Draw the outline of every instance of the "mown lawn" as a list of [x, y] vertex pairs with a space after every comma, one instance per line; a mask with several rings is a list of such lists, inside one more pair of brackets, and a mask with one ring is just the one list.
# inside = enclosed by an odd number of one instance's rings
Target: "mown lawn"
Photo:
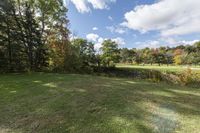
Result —
[[37, 73], [32, 74], [18, 74], [0, 75], [0, 133], [14, 132], [15, 133], [83, 133], [134, 133], [141, 132], [148, 133], [152, 132], [169, 133], [173, 132], [186, 133], [199, 133], [200, 129], [200, 88], [195, 88], [185, 87], [163, 83], [154, 83], [145, 81], [122, 78], [113, 78], [84, 75], [50, 74]]

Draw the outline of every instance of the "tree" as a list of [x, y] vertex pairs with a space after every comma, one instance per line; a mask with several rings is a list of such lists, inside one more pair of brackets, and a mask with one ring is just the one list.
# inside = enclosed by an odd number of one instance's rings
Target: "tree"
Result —
[[64, 5], [63, 1], [61, 0], [34, 0], [36, 1], [32, 1], [32, 4], [38, 15], [37, 14], [37, 19], [40, 23], [40, 27], [42, 36], [42, 40], [43, 44], [47, 47], [50, 54], [49, 58], [49, 62], [52, 69], [57, 71], [66, 69], [66, 60], [72, 55], [71, 50], [70, 42], [69, 39], [69, 35], [70, 33], [68, 29], [68, 25], [69, 21], [66, 14], [67, 14], [67, 9]]
[[5, 0], [0, 1], [0, 17], [1, 15], [0, 24], [0, 60], [5, 64], [0, 66], [9, 71], [21, 71], [32, 70], [30, 71], [40, 70], [48, 66], [49, 62], [52, 62], [57, 68], [57, 61], [61, 68], [63, 66], [66, 55], [70, 53], [69, 50], [69, 41], [68, 37], [69, 31], [67, 27], [68, 25], [68, 20], [66, 16], [67, 9], [64, 6], [62, 0], [48, 0], [50, 1], [42, 0]]
[[105, 40], [102, 44], [101, 51], [102, 49], [102, 56], [101, 54], [102, 63], [103, 65], [109, 67], [114, 65], [114, 63], [118, 63], [119, 61], [119, 53], [118, 44], [115, 42], [109, 39], [110, 40]]
[[[16, 4], [16, 2], [12, 0], [3, 0], [1, 3], [0, 13], [2, 18], [1, 23], [1, 42], [3, 54], [3, 58], [8, 61], [5, 62], [4, 69], [8, 71], [20, 71], [24, 70], [29, 67], [28, 62], [31, 60], [28, 60], [28, 56], [30, 53], [27, 48], [30, 41], [30, 40], [26, 39], [30, 36], [26, 31], [25, 33], [25, 24], [27, 24], [27, 14], [25, 11], [25, 2], [23, 5], [24, 7], [22, 11], [20, 10], [19, 12], [19, 10], [22, 5], [22, 2], [21, 4], [19, 0]], [[33, 42], [32, 39], [31, 42]]]
[[136, 55], [136, 54], [134, 50], [130, 50], [126, 48], [122, 48], [124, 49], [120, 49], [120, 59], [122, 63], [132, 63], [135, 55]]
[[94, 44], [84, 39], [78, 38], [79, 39], [75, 39], [72, 41], [72, 45], [74, 48], [76, 56], [77, 59], [78, 57], [79, 62], [79, 66], [82, 68], [89, 67], [95, 65], [96, 61], [95, 63], [96, 60], [95, 57], [96, 59], [95, 55]]
[[137, 50], [136, 53], [135, 59], [134, 59], [137, 64], [139, 64], [143, 62], [142, 51], [141, 50]]
[[181, 55], [177, 55], [174, 57], [174, 61], [176, 65], [181, 65], [183, 63], [182, 56]]
[[174, 52], [174, 61], [176, 65], [180, 65], [184, 62], [183, 61], [184, 50], [180, 49], [176, 49]]
[[174, 60], [173, 62], [173, 55], [169, 50], [165, 55], [167, 67], [169, 64], [173, 64]]
[[189, 54], [193, 52], [195, 52], [195, 47], [190, 45], [187, 45], [185, 49], [185, 51]]
[[34, 10], [32, 10], [29, 3], [25, 3], [25, 13], [23, 26], [26, 34], [27, 45], [28, 53], [28, 58], [29, 62], [30, 70], [39, 69], [40, 69], [48, 64], [47, 62], [48, 58], [47, 51], [43, 43], [42, 42], [42, 35], [39, 29], [39, 24], [36, 22], [34, 14]]
[[152, 59], [153, 61], [153, 57], [151, 53], [152, 52], [151, 49], [147, 48], [145, 48], [141, 50], [142, 52], [142, 62], [145, 64], [152, 64], [153, 63]]

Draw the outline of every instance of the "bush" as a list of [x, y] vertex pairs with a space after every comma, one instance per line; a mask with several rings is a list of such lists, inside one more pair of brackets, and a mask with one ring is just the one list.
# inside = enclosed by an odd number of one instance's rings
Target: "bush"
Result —
[[189, 67], [188, 69], [179, 75], [179, 78], [182, 85], [186, 85], [190, 84], [193, 80], [193, 74], [191, 69]]

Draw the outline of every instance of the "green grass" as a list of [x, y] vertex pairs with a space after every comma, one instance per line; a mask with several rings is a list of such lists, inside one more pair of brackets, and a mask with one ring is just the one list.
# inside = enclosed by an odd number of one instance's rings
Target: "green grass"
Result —
[[181, 72], [187, 69], [188, 68], [190, 68], [194, 71], [200, 72], [200, 67], [198, 66], [170, 66], [164, 65], [160, 66], [156, 65], [143, 65], [145, 66], [141, 65], [136, 65], [122, 64], [118, 64], [117, 67], [122, 68], [133, 68], [146, 69], [150, 69], [162, 71], [175, 72]]
[[173, 132], [186, 133], [198, 133], [200, 130], [200, 88], [192, 88], [166, 84], [167, 83], [155, 83], [144, 81], [127, 79], [125, 78], [113, 78], [84, 75], [47, 74], [41, 73], [35, 73], [33, 74], [18, 74], [0, 75], [0, 133], [5, 133], [10, 132], [15, 133], [25, 133], [29, 132], [38, 133], [134, 133], [141, 132], [148, 133], [152, 132], [169, 133]]

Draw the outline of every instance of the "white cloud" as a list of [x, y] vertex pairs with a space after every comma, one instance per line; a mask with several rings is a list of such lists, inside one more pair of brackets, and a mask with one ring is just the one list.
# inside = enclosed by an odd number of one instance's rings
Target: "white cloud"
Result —
[[91, 3], [94, 9], [108, 9], [109, 8], [108, 5], [109, 3], [117, 1], [115, 0], [88, 0], [89, 3]]
[[125, 40], [123, 38], [119, 37], [116, 38], [110, 39], [119, 45], [125, 45]]
[[148, 31], [156, 30], [160, 31], [162, 36], [182, 35], [194, 33], [199, 33], [200, 31], [200, 10], [199, 6], [200, 4], [200, 0], [159, 0], [158, 2], [151, 5], [141, 5], [136, 7], [131, 11], [126, 13], [125, 16], [125, 20], [122, 24], [122, 25], [134, 30], [137, 30], [143, 33], [147, 32]]
[[[88, 41], [92, 41], [94, 44], [95, 51], [96, 49], [97, 51], [101, 48], [103, 41], [108, 39], [109, 38], [104, 38], [99, 36], [99, 35], [92, 33], [88, 34], [87, 33], [86, 37]], [[115, 42], [120, 46], [125, 45], [125, 40], [124, 39], [120, 37], [115, 37], [117, 38], [111, 38], [111, 40]]]
[[108, 26], [105, 28], [111, 32], [114, 32], [115, 28], [114, 26]]
[[[99, 50], [102, 46], [103, 41], [107, 40], [109, 38], [105, 38], [99, 37], [95, 43], [94, 48], [96, 49], [94, 50]], [[125, 45], [125, 42], [123, 38], [119, 37], [115, 38], [112, 38], [111, 40], [118, 44], [120, 46]]]
[[200, 41], [200, 40], [196, 40], [188, 41], [182, 40], [184, 41], [180, 41], [180, 44], [185, 45], [191, 45], [195, 44], [195, 43]]
[[106, 29], [113, 33], [117, 33], [122, 34], [126, 33], [126, 29], [124, 27], [116, 26], [107, 26]]
[[116, 28], [115, 31], [116, 33], [123, 34], [127, 31], [126, 30], [122, 28]]
[[94, 46], [95, 50], [99, 50], [102, 46], [102, 44], [105, 39], [101, 37], [99, 38], [98, 39]]
[[97, 27], [93, 27], [93, 28], [91, 29], [95, 31], [99, 29]]
[[90, 8], [89, 8], [87, 0], [71, 0], [71, 1], [75, 6], [79, 13], [80, 12], [81, 13], [90, 12]]
[[170, 47], [181, 45], [192, 45], [200, 40], [185, 40], [175, 39], [170, 37], [168, 38], [161, 38], [160, 41], [168, 46], [172, 46]]
[[67, 7], [68, 7], [70, 1], [68, 0], [63, 0], [64, 6]]
[[170, 46], [178, 45], [178, 41], [176, 39], [169, 37], [167, 38], [161, 38], [160, 41], [165, 43], [169, 45]]
[[159, 48], [161, 45], [159, 41], [155, 41], [149, 40], [151, 41], [141, 42], [137, 42], [135, 43], [139, 46], [136, 48], [140, 49], [147, 48], [145, 47], [152, 48]]
[[159, 40], [150, 40], [143, 42], [138, 42], [134, 43], [139, 46], [136, 47], [140, 49], [148, 47], [149, 48], [158, 48], [162, 46], [177, 47], [175, 46], [184, 45], [193, 45], [194, 43], [200, 41], [198, 40], [188, 40], [190, 41], [186, 40], [188, 41], [184, 40], [177, 40], [173, 38], [162, 38]]
[[92, 41], [94, 44], [95, 51], [96, 49], [97, 51], [101, 48], [102, 44], [105, 39], [96, 34], [92, 33], [88, 34], [87, 33], [86, 38], [89, 40], [87, 41]]
[[105, 9], [109, 9], [109, 8], [108, 4], [116, 2], [116, 0], [71, 0], [71, 1], [75, 6], [80, 13], [86, 13], [91, 11], [91, 6], [95, 9], [102, 9], [100, 10]]
[[113, 18], [110, 16], [108, 16], [108, 19], [111, 21], [113, 21]]
[[87, 33], [86, 38], [90, 41], [96, 42], [99, 37], [99, 35], [92, 33], [88, 34]]

